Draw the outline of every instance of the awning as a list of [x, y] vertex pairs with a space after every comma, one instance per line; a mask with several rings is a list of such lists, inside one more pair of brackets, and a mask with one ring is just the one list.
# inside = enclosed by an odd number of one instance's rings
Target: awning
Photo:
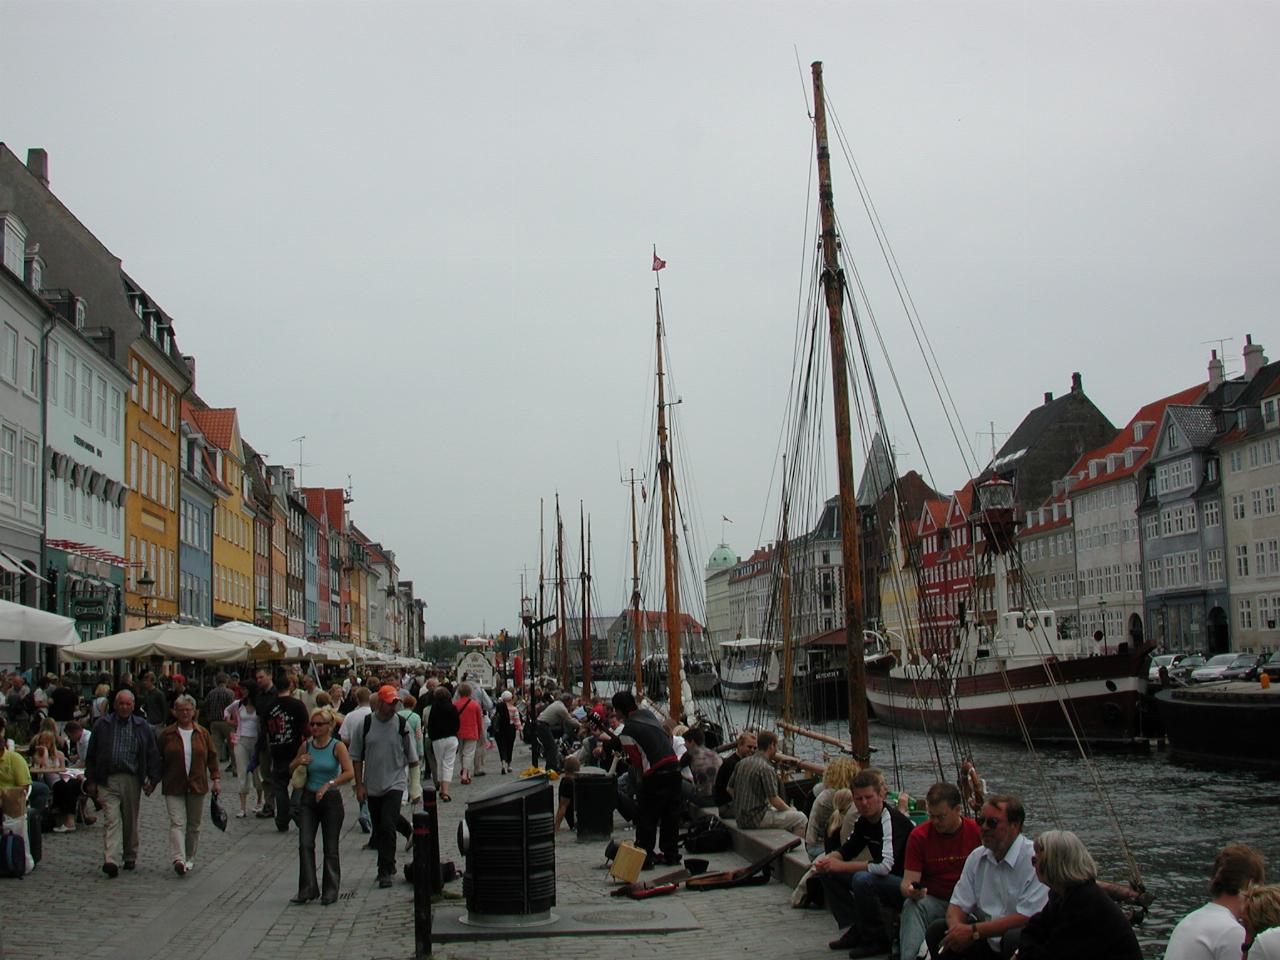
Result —
[[38, 643], [56, 646], [64, 646], [77, 643], [80, 639], [75, 629], [75, 621], [66, 617], [0, 599], [0, 640]]
[[25, 575], [33, 577], [44, 582], [48, 581], [36, 571], [22, 563], [3, 551], [0, 551], [0, 568], [14, 574]]

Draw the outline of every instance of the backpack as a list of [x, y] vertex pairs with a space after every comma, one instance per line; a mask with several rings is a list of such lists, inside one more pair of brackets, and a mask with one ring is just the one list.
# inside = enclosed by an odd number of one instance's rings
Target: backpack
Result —
[[710, 815], [694, 822], [690, 827], [685, 840], [685, 849], [691, 853], [714, 853], [728, 851], [732, 846], [732, 835], [728, 827], [715, 815]]
[[25, 840], [19, 834], [9, 832], [0, 837], [0, 877], [22, 878], [25, 874], [27, 865]]
[[[367, 740], [367, 736], [372, 724], [373, 713], [364, 716], [362, 728], [362, 746]], [[397, 714], [399, 722], [399, 730], [401, 738], [406, 738], [408, 734], [408, 729], [407, 720], [403, 715]], [[406, 754], [408, 753], [406, 748]]]

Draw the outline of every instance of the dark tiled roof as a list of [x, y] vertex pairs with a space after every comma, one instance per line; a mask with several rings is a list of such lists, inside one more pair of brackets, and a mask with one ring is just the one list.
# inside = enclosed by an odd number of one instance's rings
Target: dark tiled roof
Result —
[[1218, 422], [1214, 410], [1203, 406], [1172, 404], [1166, 409], [1166, 416], [1176, 424], [1191, 446], [1198, 448], [1210, 445], [1218, 432]]

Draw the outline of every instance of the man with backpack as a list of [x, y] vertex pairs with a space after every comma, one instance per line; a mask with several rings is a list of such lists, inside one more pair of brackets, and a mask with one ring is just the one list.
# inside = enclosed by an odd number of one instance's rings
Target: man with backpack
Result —
[[408, 768], [419, 767], [419, 756], [406, 720], [396, 714], [399, 702], [396, 688], [390, 684], [379, 688], [373, 700], [373, 712], [355, 732], [350, 749], [354, 770], [358, 801], [368, 803], [378, 857], [377, 883], [383, 888], [392, 886], [395, 869], [395, 843], [402, 799], [409, 785]]

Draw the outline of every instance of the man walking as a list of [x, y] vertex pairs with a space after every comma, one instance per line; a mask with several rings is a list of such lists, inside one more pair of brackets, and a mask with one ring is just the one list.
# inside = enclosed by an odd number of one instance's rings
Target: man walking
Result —
[[113, 714], [101, 718], [95, 723], [87, 752], [85, 780], [104, 808], [105, 817], [103, 873], [115, 879], [121, 866], [128, 871], [135, 868], [139, 844], [138, 823], [141, 792], [150, 796], [161, 777], [161, 760], [152, 729], [148, 722], [134, 713], [134, 697], [130, 691], [122, 689], [115, 696]]
[[159, 732], [167, 724], [169, 709], [168, 700], [163, 691], [157, 686], [155, 672], [148, 670], [141, 676], [142, 691], [137, 705], [152, 729], [153, 736], [158, 736]]
[[1044, 909], [1050, 891], [1036, 875], [1033, 842], [1021, 834], [1026, 815], [1020, 799], [1013, 795], [995, 795], [986, 800], [978, 819], [983, 844], [969, 854], [953, 891], [945, 920], [935, 921], [928, 929], [925, 939], [934, 960], [945, 950], [948, 954], [965, 953], [976, 960], [995, 957], [1010, 958], [1016, 952], [1021, 929], [1033, 915]]
[[963, 816], [961, 793], [955, 785], [939, 781], [929, 789], [925, 799], [929, 820], [913, 829], [908, 839], [901, 882], [901, 892], [904, 898], [899, 940], [899, 957], [916, 958], [930, 924], [945, 917], [950, 898], [969, 854], [981, 844], [981, 834], [976, 820]]
[[726, 787], [733, 800], [733, 809], [738, 827], [745, 829], [782, 829], [804, 838], [808, 819], [805, 814], [789, 806], [780, 795], [778, 776], [773, 764], [777, 751], [777, 736], [765, 730], [757, 735], [757, 750], [738, 763]]
[[385, 888], [392, 886], [395, 870], [395, 845], [401, 803], [409, 782], [407, 767], [418, 767], [419, 758], [412, 735], [404, 718], [396, 715], [399, 704], [396, 687], [385, 684], [376, 693], [372, 715], [354, 732], [350, 749], [354, 769], [358, 801], [368, 803], [373, 830], [373, 839], [378, 852], [377, 886]]
[[274, 696], [268, 698], [265, 713], [259, 713], [261, 723], [265, 723], [267, 747], [269, 753], [271, 793], [274, 804], [274, 819], [278, 832], [287, 832], [290, 819], [290, 799], [289, 795], [290, 765], [307, 733], [309, 716], [301, 701], [283, 692], [285, 677], [279, 676], [280, 686], [271, 686], [271, 677], [267, 670], [258, 670], [260, 689], [262, 676], [266, 673], [266, 681]]
[[620, 737], [629, 765], [630, 776], [633, 783], [638, 781], [636, 827], [636, 845], [646, 851], [645, 868], [651, 868], [657, 859], [659, 830], [663, 863], [676, 866], [681, 860], [678, 850], [678, 823], [681, 795], [681, 778], [672, 740], [656, 717], [646, 711], [640, 710], [632, 693], [624, 690], [614, 694], [612, 700], [613, 707], [625, 721]]
[[[224, 673], [219, 673], [216, 677], [216, 686], [206, 696], [202, 711], [220, 760], [224, 763], [228, 760], [231, 726], [224, 716], [226, 710], [235, 698], [229, 686], [229, 677]], [[231, 763], [228, 769], [234, 771], [234, 757]]]

